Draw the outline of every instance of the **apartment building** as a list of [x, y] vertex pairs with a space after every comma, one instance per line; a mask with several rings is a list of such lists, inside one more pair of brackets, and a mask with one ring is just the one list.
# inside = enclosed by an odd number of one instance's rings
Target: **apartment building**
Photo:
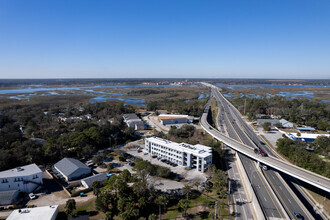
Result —
[[18, 190], [23, 191], [27, 193], [31, 192], [43, 184], [42, 176], [42, 172], [39, 167], [35, 164], [32, 164], [28, 165], [0, 172], [0, 191], [14, 190]]
[[170, 161], [179, 165], [183, 166], [203, 172], [205, 172], [208, 165], [212, 164], [212, 151], [211, 147], [204, 146], [199, 144], [195, 145], [190, 145], [185, 143], [181, 143], [171, 142], [171, 141], [156, 137], [145, 138], [145, 147], [142, 151], [150, 155], [154, 155], [159, 158], [166, 159]]

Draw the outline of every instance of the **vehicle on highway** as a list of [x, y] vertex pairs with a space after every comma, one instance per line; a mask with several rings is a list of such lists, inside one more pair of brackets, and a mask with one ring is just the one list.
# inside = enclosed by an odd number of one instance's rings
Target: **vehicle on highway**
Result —
[[261, 167], [265, 170], [268, 170], [268, 167], [265, 165], [264, 165]]
[[294, 215], [296, 220], [302, 220], [305, 218], [299, 213], [294, 211], [293, 213]]
[[33, 200], [37, 198], [35, 194], [34, 193], [30, 193], [29, 196], [30, 199]]
[[267, 153], [266, 153], [260, 149], [256, 148], [254, 149], [254, 153], [259, 154], [264, 157], [267, 156]]

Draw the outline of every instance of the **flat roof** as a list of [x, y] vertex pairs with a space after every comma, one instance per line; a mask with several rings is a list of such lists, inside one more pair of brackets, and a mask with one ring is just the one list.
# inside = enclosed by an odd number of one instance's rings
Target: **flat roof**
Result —
[[157, 143], [164, 146], [164, 145], [172, 149], [181, 151], [193, 154], [204, 158], [212, 155], [212, 148], [207, 146], [201, 145], [200, 144], [192, 145], [185, 143], [178, 143], [167, 140], [160, 138], [156, 137], [153, 137], [145, 139], [154, 143]]
[[296, 127], [296, 129], [301, 130], [310, 130], [314, 131], [315, 129], [316, 128], [308, 127]]
[[[54, 216], [55, 214], [57, 217], [58, 211], [58, 205], [55, 205], [51, 206], [47, 206], [31, 208], [17, 209], [12, 212], [7, 219], [8, 220], [34, 220], [38, 219], [47, 220], [55, 219]], [[20, 209], [20, 213], [19, 211]]]
[[27, 176], [35, 174], [40, 173], [42, 172], [40, 168], [34, 163], [32, 164], [31, 164], [19, 167], [13, 169], [7, 170], [0, 172], [0, 178], [7, 178], [14, 177]]
[[160, 117], [166, 117], [181, 118], [185, 118], [190, 117], [188, 115], [184, 115], [172, 114], [161, 114], [157, 117], [159, 118]]

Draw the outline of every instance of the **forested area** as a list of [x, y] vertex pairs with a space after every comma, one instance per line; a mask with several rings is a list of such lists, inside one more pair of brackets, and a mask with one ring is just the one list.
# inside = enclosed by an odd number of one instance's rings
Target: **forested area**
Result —
[[307, 99], [292, 99], [294, 100], [285, 99], [285, 97], [279, 96], [275, 96], [268, 98], [251, 98], [243, 97], [231, 99], [234, 104], [242, 114], [246, 113], [250, 119], [255, 119], [256, 114], [277, 115], [285, 119], [298, 125], [304, 125], [311, 126], [317, 128], [321, 130], [330, 130], [330, 104]]
[[[121, 114], [135, 112], [131, 106], [125, 106], [121, 103], [95, 103], [93, 104], [86, 104], [83, 108], [72, 106], [23, 105], [17, 105], [8, 107], [1, 109], [0, 120], [0, 170], [3, 170], [31, 163], [44, 164], [56, 162], [64, 157], [69, 157], [88, 158], [98, 150], [114, 145], [137, 139], [137, 136], [132, 128], [128, 128], [122, 121]], [[88, 114], [93, 114], [93, 120], [77, 120], [70, 123], [66, 122], [60, 122], [57, 115], [61, 114], [67, 117]], [[111, 118], [113, 123], [107, 122]]]
[[[325, 156], [325, 160], [329, 159], [330, 149], [330, 137], [318, 137], [314, 142], [309, 145], [308, 143], [298, 140], [294, 141], [286, 138], [282, 138], [278, 140], [276, 144], [277, 146], [277, 151], [289, 159], [293, 163], [296, 165], [314, 172], [324, 176], [330, 178], [330, 163], [319, 157], [318, 154]], [[308, 149], [313, 149], [313, 152], [307, 151], [307, 147], [309, 147]]]
[[202, 113], [206, 102], [201, 100], [191, 100], [187, 102], [185, 100], [181, 99], [163, 99], [159, 100], [152, 100], [147, 102], [147, 110], [153, 111], [161, 109], [164, 110], [168, 110], [166, 111], [171, 112], [173, 111], [181, 114], [185, 114], [197, 117], [199, 117]]

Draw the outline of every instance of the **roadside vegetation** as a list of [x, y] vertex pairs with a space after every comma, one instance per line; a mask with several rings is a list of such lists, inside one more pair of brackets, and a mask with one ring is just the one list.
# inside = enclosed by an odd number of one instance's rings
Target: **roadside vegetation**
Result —
[[320, 130], [330, 130], [330, 104], [312, 100], [306, 99], [298, 99], [288, 100], [284, 97], [278, 96], [268, 98], [249, 98], [245, 97], [237, 98], [232, 98], [231, 100], [237, 108], [242, 114], [246, 114], [250, 120], [255, 119], [257, 113], [258, 114], [277, 115], [285, 119], [298, 125], [305, 125], [309, 126], [314, 127]]
[[330, 147], [330, 137], [319, 136], [313, 143], [309, 144], [305, 142], [298, 140], [294, 141], [287, 138], [282, 138], [277, 141], [277, 151], [283, 155], [287, 158], [294, 164], [303, 168], [314, 172], [324, 176], [330, 179], [330, 165], [329, 161]]

